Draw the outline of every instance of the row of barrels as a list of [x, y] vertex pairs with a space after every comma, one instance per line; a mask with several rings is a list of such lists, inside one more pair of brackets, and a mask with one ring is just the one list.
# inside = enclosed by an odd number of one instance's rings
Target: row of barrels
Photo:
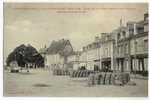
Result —
[[118, 73], [106, 72], [102, 72], [87, 70], [75, 70], [71, 71], [62, 69], [54, 69], [53, 71], [53, 75], [68, 75], [73, 78], [87, 77], [88, 78], [88, 82], [87, 82], [89, 86], [92, 85], [104, 85], [109, 84], [118, 85], [122, 85], [127, 84], [130, 80], [130, 75], [127, 73]]
[[88, 84], [89, 86], [94, 85], [111, 85], [109, 84], [114, 85], [122, 85], [127, 84], [130, 80], [130, 75], [127, 73], [105, 73], [101, 72], [103, 73], [91, 74], [89, 75], [88, 80]]
[[53, 75], [64, 75], [62, 76], [66, 75], [70, 75], [70, 72], [68, 70], [60, 69], [54, 69], [53, 71]]
[[85, 70], [75, 70], [70, 73], [70, 77], [74, 78], [87, 77], [91, 74], [99, 73], [97, 71]]

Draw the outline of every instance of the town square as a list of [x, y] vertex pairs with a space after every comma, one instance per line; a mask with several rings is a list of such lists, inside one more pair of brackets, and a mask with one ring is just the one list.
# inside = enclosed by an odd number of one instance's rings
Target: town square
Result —
[[4, 15], [5, 19], [4, 30], [4, 72], [3, 70], [4, 78], [4, 96], [13, 97], [19, 96], [23, 97], [24, 96], [34, 97], [38, 96], [45, 97], [148, 97], [148, 25], [149, 15], [147, 9], [148, 5], [144, 3], [140, 4], [74, 4], [44, 4], [28, 3], [30, 4], [4, 3]]

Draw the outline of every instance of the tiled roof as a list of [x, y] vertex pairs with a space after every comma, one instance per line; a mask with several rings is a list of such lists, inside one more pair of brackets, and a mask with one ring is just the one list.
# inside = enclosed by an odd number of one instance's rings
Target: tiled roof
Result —
[[68, 42], [70, 45], [70, 42], [71, 41], [62, 39], [58, 41], [53, 41], [47, 50], [47, 53], [50, 54], [55, 54], [59, 53], [62, 54], [65, 47]]

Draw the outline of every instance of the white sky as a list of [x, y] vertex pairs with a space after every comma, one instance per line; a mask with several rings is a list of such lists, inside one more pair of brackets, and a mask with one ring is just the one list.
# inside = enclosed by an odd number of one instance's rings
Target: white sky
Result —
[[[25, 4], [5, 3], [4, 6], [4, 61], [8, 55], [15, 47], [20, 45], [23, 44], [30, 44], [38, 50], [46, 45], [49, 46], [52, 40], [56, 40], [64, 38], [68, 39], [72, 42], [71, 43], [75, 50], [79, 50], [84, 46], [93, 41], [95, 36], [98, 35], [103, 32], [111, 32], [111, 31], [119, 26], [120, 21], [121, 17], [123, 20], [123, 24], [124, 24], [128, 21], [136, 21], [143, 20], [143, 14], [148, 11], [147, 10], [147, 4], [38, 4]], [[82, 7], [95, 8], [101, 8], [98, 10], [94, 10], [96, 11], [91, 10], [86, 13], [56, 13], [56, 11], [52, 11], [48, 8], [77, 8], [75, 7], [84, 8]], [[16, 7], [19, 8], [37, 8], [35, 9], [15, 9]], [[118, 8], [116, 9], [102, 9], [104, 8]], [[125, 9], [119, 9], [121, 8], [127, 8]]]

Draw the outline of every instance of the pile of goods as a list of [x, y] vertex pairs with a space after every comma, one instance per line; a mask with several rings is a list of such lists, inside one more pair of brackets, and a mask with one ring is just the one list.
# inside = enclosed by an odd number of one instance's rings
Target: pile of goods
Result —
[[130, 80], [130, 76], [129, 73], [114, 73], [106, 72], [108, 73], [104, 72], [100, 72], [102, 73], [91, 74], [89, 75], [88, 80], [88, 84], [89, 86], [94, 85], [110, 85], [108, 84], [115, 85], [123, 85], [127, 84]]
[[74, 70], [70, 73], [70, 77], [75, 78], [88, 77], [90, 74], [94, 74], [99, 72], [88, 70]]
[[70, 74], [69, 70], [63, 69], [54, 69], [53, 71], [53, 75], [70, 75]]

